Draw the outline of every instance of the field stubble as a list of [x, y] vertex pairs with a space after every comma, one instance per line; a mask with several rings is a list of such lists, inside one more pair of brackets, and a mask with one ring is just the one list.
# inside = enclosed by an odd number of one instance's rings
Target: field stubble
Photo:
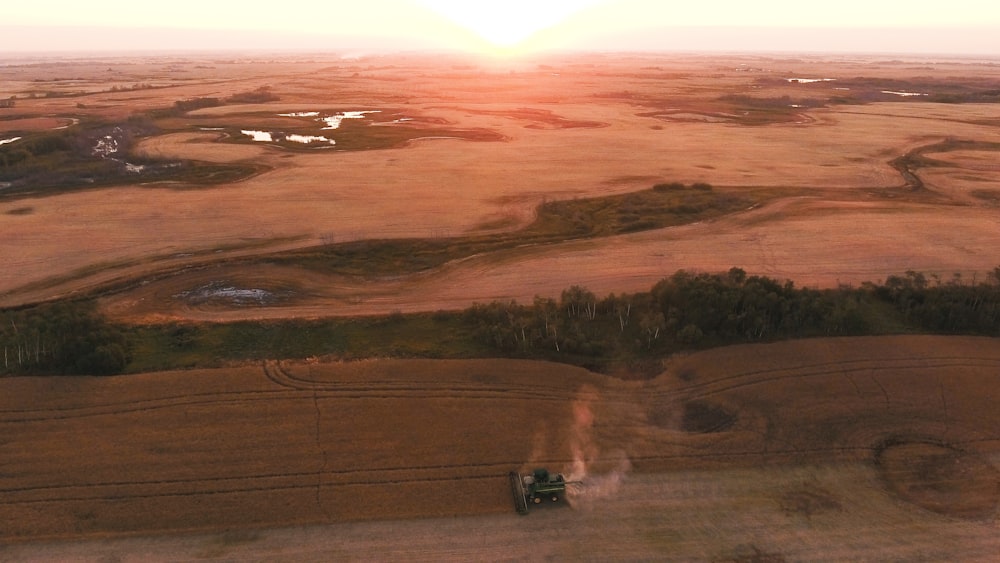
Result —
[[[238, 183], [196, 190], [172, 191], [168, 185], [134, 185], [1, 203], [5, 234], [0, 246], [9, 263], [0, 275], [3, 304], [12, 305], [75, 291], [77, 282], [65, 281], [38, 292], [40, 281], [76, 277], [86, 286], [94, 272], [137, 262], [150, 255], [181, 255], [210, 247], [293, 239], [302, 247], [332, 242], [403, 237], [442, 237], [520, 229], [531, 222], [536, 206], [545, 200], [595, 197], [644, 189], [658, 181], [708, 182], [718, 186], [783, 186], [814, 197], [833, 189], [845, 211], [814, 222], [808, 239], [781, 236], [804, 217], [771, 215], [767, 232], [744, 245], [741, 221], [719, 221], [710, 230], [677, 228], [590, 243], [604, 248], [598, 261], [567, 261], [575, 247], [550, 246], [545, 264], [537, 262], [538, 248], [525, 250], [525, 260], [505, 257], [512, 276], [525, 278], [524, 288], [514, 281], [501, 288], [480, 276], [473, 261], [465, 278], [466, 295], [442, 297], [415, 292], [389, 307], [412, 310], [422, 306], [465, 306], [472, 301], [554, 294], [568, 285], [604, 278], [607, 255], [649, 264], [643, 272], [625, 274], [614, 291], [635, 291], [679, 268], [710, 270], [738, 265], [750, 272], [788, 277], [801, 284], [857, 283], [912, 268], [949, 274], [991, 269], [995, 260], [985, 249], [997, 243], [990, 213], [951, 205], [993, 206], [981, 183], [965, 187], [961, 174], [992, 174], [963, 159], [952, 169], [923, 169], [944, 196], [963, 190], [979, 194], [936, 203], [937, 219], [926, 225], [928, 208], [899, 203], [892, 222], [876, 203], [869, 212], [845, 200], [909, 199], [913, 196], [884, 189], [903, 183], [889, 161], [918, 147], [949, 137], [998, 142], [998, 128], [976, 122], [996, 116], [996, 105], [903, 103], [809, 109], [813, 122], [748, 127], [726, 123], [669, 123], [643, 114], [635, 99], [602, 96], [621, 84], [615, 72], [567, 73], [567, 80], [584, 88], [570, 97], [557, 80], [533, 83], [518, 75], [493, 77], [512, 86], [498, 89], [493, 101], [476, 98], [482, 84], [471, 75], [407, 77], [413, 103], [387, 102], [384, 79], [394, 69], [382, 69], [371, 75], [352, 78], [351, 92], [335, 105], [368, 109], [389, 107], [457, 128], [494, 130], [507, 142], [473, 142], [450, 139], [421, 140], [396, 149], [320, 153], [220, 142], [218, 132], [184, 132], [152, 137], [139, 145], [140, 153], [165, 158], [186, 158], [222, 163], [252, 161], [272, 170]], [[331, 105], [320, 93], [329, 83], [321, 76], [310, 76], [273, 104], [223, 106], [196, 111], [189, 119], [251, 120], [257, 115]], [[163, 107], [183, 94], [223, 96], [253, 88], [266, 76], [206, 86], [200, 93], [195, 85], [134, 93]], [[868, 260], [858, 251], [886, 230], [899, 239], [894, 248], [925, 248], [922, 261], [886, 260], [888, 251], [873, 249]], [[958, 261], [950, 245], [927, 246], [939, 224], [971, 241]], [[670, 79], [685, 82], [678, 95], [682, 106], [695, 92], [703, 99], [713, 80], [697, 75]], [[607, 124], [603, 127], [534, 128], [535, 124]], [[649, 236], [669, 241], [669, 248], [647, 251]], [[628, 74], [627, 84], [648, 90], [652, 83]], [[25, 101], [23, 111], [63, 101]], [[730, 80], [715, 82], [720, 94], [734, 87]], [[695, 254], [672, 249], [683, 244], [701, 247]], [[532, 273], [563, 271], [535, 280]], [[384, 306], [373, 304], [368, 313], [384, 312]], [[560, 104], [538, 102], [547, 94]], [[848, 236], [857, 242], [828, 244]], [[365, 87], [380, 95], [364, 98]], [[28, 205], [32, 213], [14, 213]], [[444, 285], [428, 291], [448, 292]]]
[[[388, 554], [416, 545], [424, 555], [485, 551], [504, 556], [580, 556], [715, 558], [757, 550], [790, 558], [918, 557], [976, 559], [996, 550], [1000, 432], [993, 381], [1000, 359], [990, 338], [882, 337], [830, 339], [732, 347], [673, 358], [659, 377], [646, 382], [624, 382], [571, 367], [524, 361], [365, 361], [342, 364], [269, 362], [255, 366], [113, 378], [26, 378], [5, 380], [0, 424], [19, 428], [3, 445], [6, 463], [0, 477], [5, 541], [167, 532], [210, 531], [338, 522], [327, 534], [385, 534], [375, 552]], [[584, 480], [570, 492], [571, 508], [546, 507], [522, 519], [513, 512], [505, 472], [545, 465]], [[362, 543], [329, 543], [317, 529], [255, 531], [247, 544], [231, 545], [215, 556], [235, 556], [249, 549], [288, 555], [278, 538], [301, 533], [295, 554], [357, 553]], [[173, 539], [77, 544], [80, 549], [178, 549]], [[538, 525], [561, 530], [542, 546], [513, 540]], [[429, 528], [447, 529], [456, 521], [469, 534], [436, 534], [445, 543], [421, 544]], [[6, 547], [9, 554], [58, 553], [58, 543]], [[692, 426], [691, 416], [727, 416], [730, 424]], [[402, 522], [407, 517], [448, 518]]]

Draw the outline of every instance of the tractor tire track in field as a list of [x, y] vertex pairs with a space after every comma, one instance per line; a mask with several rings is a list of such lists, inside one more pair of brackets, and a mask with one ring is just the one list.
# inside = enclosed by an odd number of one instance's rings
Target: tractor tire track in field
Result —
[[701, 398], [742, 388], [785, 380], [827, 376], [848, 376], [855, 373], [868, 371], [872, 372], [886, 370], [925, 370], [949, 368], [996, 368], [996, 375], [1000, 378], [1000, 358], [939, 357], [916, 360], [902, 358], [891, 360], [849, 360], [805, 365], [788, 368], [780, 368], [753, 371], [715, 378], [710, 382], [688, 385], [680, 389], [668, 391], [658, 391], [656, 395], [674, 395], [683, 394], [691, 398]]
[[214, 405], [231, 405], [255, 402], [265, 402], [295, 396], [286, 391], [236, 391], [232, 392], [200, 393], [188, 395], [88, 406], [41, 409], [6, 410], [0, 411], [0, 424], [8, 423], [12, 424], [104, 416], [147, 412], [157, 410], [175, 408]]
[[[318, 470], [252, 473], [247, 475], [145, 480], [109, 480], [90, 483], [72, 483], [0, 488], [0, 505], [15, 505], [197, 496], [314, 489], [317, 510], [331, 518], [328, 508], [328, 493], [345, 487], [360, 486], [385, 486], [470, 480], [503, 479], [511, 468], [521, 465], [524, 460], [513, 460], [355, 469], [333, 469], [324, 426], [326, 411], [335, 412], [337, 402], [347, 400], [457, 401], [478, 400], [490, 403], [531, 400], [549, 404], [568, 401], [567, 388], [552, 385], [506, 386], [495, 383], [460, 383], [453, 378], [440, 382], [429, 380], [422, 385], [408, 381], [373, 383], [315, 381], [298, 376], [279, 361], [262, 362], [261, 375], [279, 389], [236, 392], [199, 393], [127, 402], [42, 409], [0, 410], [0, 423], [36, 424], [79, 418], [106, 417], [110, 421], [123, 414], [148, 413], [157, 410], [186, 409], [192, 406], [241, 406], [254, 401], [266, 402], [310, 401], [316, 417], [302, 417], [300, 430], [314, 434], [314, 454], [320, 461]], [[569, 464], [569, 458], [535, 460], [540, 463]]]
[[[280, 361], [267, 361], [263, 370], [271, 381], [286, 388], [309, 392], [322, 392], [318, 398], [355, 399], [454, 399], [461, 400], [472, 399], [488, 401], [498, 400], [565, 403], [573, 394], [566, 387], [539, 385], [529, 385], [476, 383], [471, 381], [418, 381], [396, 383], [379, 381], [366, 382], [362, 384], [309, 379], [294, 375]], [[629, 398], [623, 395], [621, 401]]]
[[357, 399], [476, 399], [485, 400], [508, 399], [514, 401], [565, 402], [567, 395], [565, 388], [535, 386], [515, 388], [498, 385], [461, 385], [435, 384], [435, 382], [398, 384], [376, 382], [364, 384], [313, 381], [292, 376], [277, 361], [266, 361], [262, 370], [266, 378], [284, 389], [272, 390], [197, 393], [108, 404], [37, 409], [0, 409], [0, 424], [70, 419], [143, 412], [169, 408], [211, 405], [238, 404], [242, 402], [270, 401], [285, 398], [311, 398], [313, 392], [321, 392], [318, 398]]
[[[102, 483], [71, 485], [58, 485], [5, 489], [0, 489], [0, 505], [27, 504], [97, 500], [114, 500], [142, 498], [193, 496], [317, 488], [316, 479], [326, 476], [339, 478], [329, 480], [321, 485], [320, 489], [354, 486], [375, 486], [444, 481], [496, 479], [506, 475], [510, 468], [518, 462], [497, 462], [484, 464], [464, 464], [414, 468], [316, 471], [297, 473], [190, 479]], [[436, 474], [449, 469], [445, 476], [407, 477], [403, 476], [393, 477], [391, 473], [408, 473], [432, 471]], [[493, 470], [487, 473], [469, 473], [469, 471], [484, 468]], [[154, 492], [141, 490], [144, 488], [159, 489]], [[219, 486], [220, 483], [233, 485], [228, 487]]]

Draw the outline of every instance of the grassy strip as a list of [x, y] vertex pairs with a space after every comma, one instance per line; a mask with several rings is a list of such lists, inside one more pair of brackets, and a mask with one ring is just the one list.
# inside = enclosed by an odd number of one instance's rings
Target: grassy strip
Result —
[[495, 354], [489, 345], [470, 337], [469, 329], [459, 313], [435, 313], [358, 318], [337, 318], [311, 321], [303, 320], [244, 322], [221, 324], [183, 324], [128, 327], [127, 331], [131, 344], [131, 360], [126, 372], [135, 373], [201, 367], [219, 367], [230, 363], [279, 358], [333, 357], [346, 360], [381, 357], [456, 358], [488, 357]]
[[232, 182], [260, 172], [262, 167], [252, 164], [218, 164], [194, 161], [159, 161], [128, 156], [137, 140], [158, 133], [158, 128], [145, 117], [134, 117], [125, 121], [114, 123], [86, 120], [70, 128], [31, 135], [16, 143], [0, 146], [0, 182], [6, 184], [0, 195], [4, 199], [56, 194], [74, 190], [109, 187], [129, 183], [167, 182], [198, 186]]
[[320, 357], [350, 360], [377, 357], [451, 359], [481, 357], [536, 359], [572, 364], [600, 372], [642, 377], [657, 374], [660, 358], [676, 352], [742, 343], [824, 336], [906, 334], [966, 334], [1000, 336], [1000, 266], [984, 283], [966, 284], [958, 277], [943, 283], [914, 272], [890, 277], [885, 283], [825, 290], [801, 288], [764, 277], [748, 276], [737, 267], [724, 274], [693, 274], [681, 271], [663, 280], [647, 292], [599, 297], [580, 287], [567, 288], [558, 300], [538, 298], [529, 306], [511, 302], [475, 305], [463, 311], [375, 317], [204, 324], [177, 324], [127, 328], [131, 360], [126, 369], [133, 373], [197, 367], [215, 367], [250, 361]]
[[563, 242], [567, 240], [603, 237], [685, 224], [714, 218], [748, 208], [768, 200], [790, 194], [792, 190], [779, 188], [745, 188], [729, 190], [714, 189], [706, 184], [690, 186], [675, 183], [657, 185], [651, 189], [633, 193], [595, 198], [548, 202], [538, 208], [536, 219], [524, 229], [508, 233], [438, 239], [404, 239], [370, 240], [342, 243], [257, 258], [269, 262], [298, 266], [330, 274], [365, 276], [404, 275], [431, 269], [452, 261], [479, 254], [495, 252], [520, 246]]
[[964, 150], [989, 151], [1000, 151], [1000, 143], [978, 141], [960, 140], [951, 138], [941, 142], [919, 147], [891, 161], [890, 165], [899, 172], [904, 180], [904, 188], [915, 191], [923, 190], [925, 186], [923, 181], [916, 173], [920, 168], [950, 166], [950, 164], [925, 156], [929, 153], [941, 153]]

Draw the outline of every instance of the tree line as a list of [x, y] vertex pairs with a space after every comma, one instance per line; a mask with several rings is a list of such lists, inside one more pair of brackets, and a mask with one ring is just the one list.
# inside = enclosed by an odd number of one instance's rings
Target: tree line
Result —
[[3, 356], [0, 365], [0, 373], [17, 374], [110, 375], [122, 372], [129, 361], [129, 347], [124, 329], [106, 321], [97, 311], [94, 303], [80, 302], [64, 302], [39, 306], [32, 309], [8, 311], [0, 311], [0, 346]]
[[718, 274], [679, 271], [655, 284], [649, 292], [598, 297], [584, 287], [574, 286], [562, 292], [559, 300], [537, 297], [530, 306], [511, 301], [475, 305], [464, 312], [464, 318], [480, 339], [505, 355], [554, 357], [561, 354], [610, 359], [662, 354], [683, 349], [804, 337], [881, 334], [892, 331], [1000, 336], [1000, 266], [983, 281], [966, 281], [957, 276], [947, 281], [911, 271], [902, 276], [891, 276], [883, 283], [822, 290], [795, 287], [792, 281], [783, 282], [763, 276], [749, 276], [740, 267]]
[[[346, 357], [403, 353], [407, 357], [461, 358], [481, 355], [552, 360], [600, 369], [612, 363], [651, 360], [678, 351], [739, 343], [810, 337], [907, 333], [964, 334], [1000, 337], [1000, 270], [999, 266], [982, 279], [941, 278], [912, 271], [889, 277], [883, 282], [825, 289], [799, 288], [789, 281], [749, 275], [738, 267], [723, 273], [700, 273], [681, 270], [655, 284], [648, 292], [600, 296], [579, 285], [566, 288], [557, 298], [536, 296], [529, 305], [507, 300], [474, 305], [462, 311], [417, 315], [396, 314], [375, 320], [330, 319], [306, 322], [167, 325], [141, 328], [115, 325], [100, 315], [92, 302], [64, 302], [17, 310], [0, 310], [0, 375], [61, 374], [111, 375], [127, 371], [134, 352], [160, 358], [157, 369], [255, 359], [261, 356], [278, 358], [330, 354]], [[234, 331], [239, 334], [238, 343], [225, 335]], [[314, 341], [305, 337], [311, 334], [328, 335]]]

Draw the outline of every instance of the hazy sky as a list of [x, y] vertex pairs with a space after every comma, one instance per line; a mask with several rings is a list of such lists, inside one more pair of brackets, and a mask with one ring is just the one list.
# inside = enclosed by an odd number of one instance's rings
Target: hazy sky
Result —
[[421, 49], [453, 48], [486, 52], [511, 53], [550, 48], [592, 49], [777, 50], [953, 53], [1000, 55], [1000, 11], [995, 0], [837, 0], [833, 2], [810, 2], [806, 0], [550, 0], [378, 0], [255, 2], [228, 0], [178, 0], [162, 1], [116, 0], [29, 0], [5, 3], [0, 14], [0, 54], [29, 51], [147, 50], [348, 48]]

